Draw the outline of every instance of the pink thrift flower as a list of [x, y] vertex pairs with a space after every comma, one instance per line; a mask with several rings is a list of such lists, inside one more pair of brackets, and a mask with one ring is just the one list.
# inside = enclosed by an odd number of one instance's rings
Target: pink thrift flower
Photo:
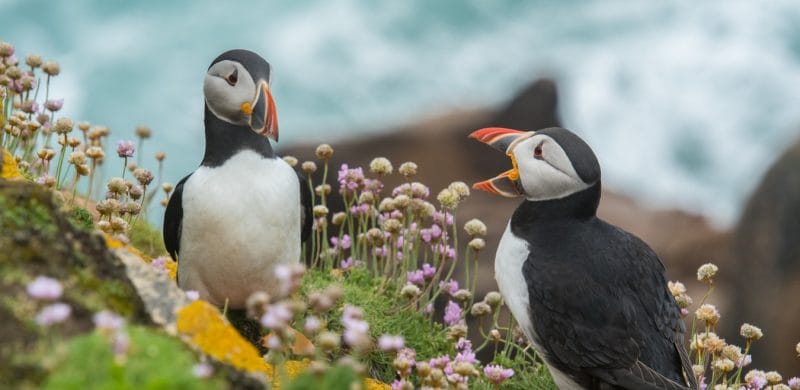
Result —
[[189, 291], [185, 291], [186, 296], [190, 301], [194, 301], [199, 299], [199, 292], [195, 290], [187, 290]]
[[397, 351], [404, 348], [404, 339], [402, 336], [390, 335], [386, 334], [380, 336], [378, 342], [378, 346], [381, 351], [388, 352], [393, 351]]
[[116, 331], [122, 328], [125, 322], [125, 320], [120, 316], [110, 311], [106, 310], [102, 310], [102, 311], [95, 313], [93, 317], [93, 321], [96, 328], [102, 331]]
[[56, 112], [60, 110], [63, 106], [64, 102], [64, 99], [50, 99], [45, 102], [45, 106], [48, 110], [52, 112]]
[[121, 140], [117, 142], [117, 153], [120, 158], [129, 158], [134, 156], [135, 148], [133, 141], [127, 140]]
[[788, 380], [787, 384], [791, 390], [800, 390], [800, 378], [796, 377], [793, 377]]
[[424, 280], [423, 271], [421, 270], [417, 270], [413, 271], [407, 272], [407, 281], [410, 283], [421, 286], [424, 284]]
[[453, 224], [453, 216], [451, 213], [447, 212], [438, 211], [434, 213], [433, 218], [434, 223], [444, 226], [449, 226]]
[[64, 303], [55, 303], [42, 308], [35, 318], [36, 323], [41, 326], [47, 326], [65, 321], [71, 315], [71, 307]]
[[489, 381], [497, 386], [514, 375], [514, 370], [509, 368], [507, 369], [499, 365], [487, 365], [484, 369], [484, 373]]
[[434, 267], [427, 263], [422, 264], [422, 270], [423, 278], [427, 280], [432, 279], [437, 271], [436, 267]]
[[448, 303], [445, 309], [444, 320], [445, 325], [450, 326], [460, 322], [461, 320], [462, 310], [460, 306], [455, 302], [451, 300]]
[[268, 306], [267, 310], [260, 320], [261, 324], [265, 327], [272, 330], [285, 328], [290, 320], [292, 319], [292, 314], [291, 312], [284, 302], [279, 302]]
[[192, 373], [195, 377], [204, 379], [210, 377], [213, 373], [213, 366], [206, 362], [200, 362], [202, 363], [195, 364], [192, 369]]
[[28, 295], [33, 298], [39, 300], [54, 300], [62, 297], [63, 289], [61, 284], [58, 280], [44, 276], [39, 276], [28, 284], [26, 288]]
[[168, 271], [166, 267], [166, 259], [162, 256], [158, 256], [160, 257], [157, 257], [151, 262], [151, 266], [156, 269], [159, 273], [163, 274], [167, 274], [169, 272]]

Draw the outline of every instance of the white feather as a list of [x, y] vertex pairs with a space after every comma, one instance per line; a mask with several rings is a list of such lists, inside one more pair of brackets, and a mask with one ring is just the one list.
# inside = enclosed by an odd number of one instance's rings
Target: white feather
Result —
[[293, 169], [280, 158], [267, 159], [250, 150], [240, 152], [218, 167], [199, 167], [184, 184], [182, 201], [184, 214], [183, 218], [178, 269], [179, 285], [186, 290], [197, 290], [202, 298], [217, 305], [227, 304], [232, 308], [242, 308], [250, 294], [259, 290], [275, 293], [278, 283], [273, 272], [274, 265], [299, 262], [301, 248], [300, 237], [301, 208], [298, 178]]

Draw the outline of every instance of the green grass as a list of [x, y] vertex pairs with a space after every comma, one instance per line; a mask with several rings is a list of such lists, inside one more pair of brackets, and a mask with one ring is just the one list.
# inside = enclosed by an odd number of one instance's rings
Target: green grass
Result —
[[135, 222], [130, 224], [130, 228], [128, 234], [132, 245], [150, 257], [158, 257], [166, 254], [161, 231], [151, 225], [141, 216]]
[[123, 362], [116, 362], [109, 341], [97, 332], [93, 332], [73, 338], [66, 343], [51, 374], [43, 385], [44, 389], [193, 389], [222, 388], [223, 381], [218, 377], [213, 377], [206, 380], [197, 378], [192, 373], [192, 368], [196, 361], [194, 354], [179, 340], [155, 330], [136, 326], [128, 328], [131, 341], [129, 354]]
[[[407, 346], [415, 349], [420, 360], [452, 353], [453, 349], [446, 337], [446, 331], [441, 324], [433, 322], [418, 312], [409, 310], [397, 311], [398, 305], [404, 298], [386, 293], [378, 293], [379, 281], [371, 277], [365, 269], [356, 269], [340, 280], [320, 271], [313, 269], [307, 272], [304, 279], [303, 294], [316, 290], [320, 290], [335, 282], [342, 286], [344, 291], [342, 302], [362, 308], [364, 312], [365, 320], [370, 324], [370, 335], [375, 339], [384, 334], [403, 335]], [[371, 376], [389, 383], [394, 380], [395, 376], [392, 366], [393, 356], [376, 350], [370, 353], [367, 359], [368, 368]], [[342, 326], [340, 321], [344, 305], [340, 305], [329, 313], [329, 330], [340, 331]]]

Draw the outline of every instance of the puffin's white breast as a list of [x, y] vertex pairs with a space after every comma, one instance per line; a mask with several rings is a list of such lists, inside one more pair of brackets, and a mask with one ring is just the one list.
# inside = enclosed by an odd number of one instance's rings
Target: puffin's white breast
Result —
[[199, 167], [185, 183], [182, 196], [183, 216], [178, 269], [179, 284], [183, 289], [199, 291], [201, 297], [222, 306], [227, 298], [230, 308], [242, 308], [251, 293], [260, 290], [272, 293], [278, 284], [273, 273], [274, 265], [298, 262], [300, 257], [301, 206], [298, 178], [293, 169], [280, 158], [265, 158], [250, 150], [240, 152], [218, 167]]

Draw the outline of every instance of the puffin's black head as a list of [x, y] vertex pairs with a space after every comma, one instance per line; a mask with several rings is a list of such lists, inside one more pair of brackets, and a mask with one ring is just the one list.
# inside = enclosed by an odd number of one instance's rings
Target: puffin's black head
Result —
[[213, 61], [209, 67], [204, 82], [204, 92], [206, 104], [213, 115], [225, 122], [240, 126], [248, 126], [254, 131], [262, 135], [278, 140], [278, 124], [275, 104], [269, 88], [271, 72], [271, 67], [269, 63], [257, 54], [247, 50], [237, 49], [224, 52]]
[[506, 153], [511, 159], [513, 168], [492, 179], [474, 184], [473, 188], [509, 197], [522, 196], [534, 201], [558, 199], [583, 190], [599, 183], [601, 177], [599, 164], [595, 155], [589, 146], [579, 137], [570, 131], [562, 128], [552, 127], [533, 132], [529, 132], [500, 128], [486, 128], [474, 132], [469, 136]]

